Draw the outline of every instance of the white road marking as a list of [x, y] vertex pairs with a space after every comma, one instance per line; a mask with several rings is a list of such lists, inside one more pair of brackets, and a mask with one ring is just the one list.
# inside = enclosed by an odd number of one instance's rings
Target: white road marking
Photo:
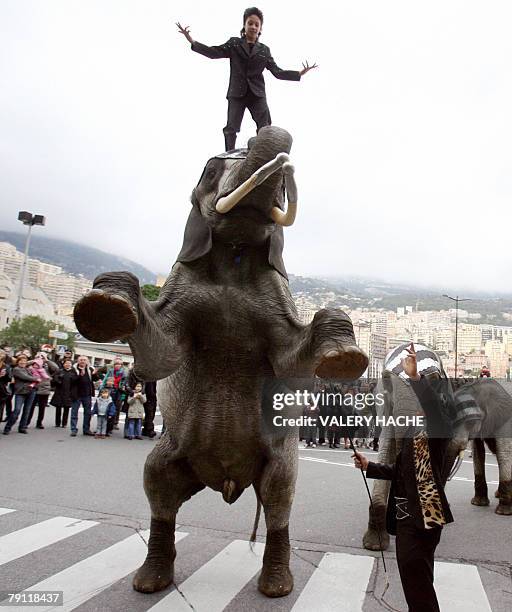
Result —
[[477, 566], [455, 563], [435, 562], [435, 576], [434, 583], [441, 611], [446, 612], [493, 612], [485, 592], [478, 570]]
[[0, 516], [3, 515], [11, 513], [16, 511], [14, 509], [4, 508], [0, 508]]
[[329, 612], [333, 610], [340, 612], [356, 612], [362, 610], [366, 594], [367, 587], [373, 568], [374, 558], [370, 556], [341, 553], [326, 553], [306, 585], [292, 609], [292, 612], [308, 612], [312, 610]]
[[[30, 610], [34, 612], [48, 612], [52, 609], [56, 612], [69, 612], [103, 591], [138, 568], [145, 560], [147, 549], [145, 541], [149, 536], [149, 531], [144, 531], [139, 534], [135, 534], [101, 551], [32, 586], [26, 590], [49, 591], [64, 591], [64, 604], [59, 606], [24, 606], [23, 611]], [[2, 612], [19, 612], [19, 607], [11, 606], [2, 606]], [[176, 532], [176, 542], [187, 536], [185, 532]]]
[[189, 612], [193, 609], [198, 611], [221, 612], [261, 567], [264, 548], [263, 543], [255, 543], [253, 553], [247, 541], [235, 540], [183, 582], [177, 589], [165, 597], [152, 607], [148, 612]]
[[[347, 467], [354, 469], [354, 463], [343, 463], [331, 461], [324, 459], [313, 457], [299, 457], [299, 460], [312, 462]], [[474, 480], [469, 478], [454, 476], [451, 481], [467, 482], [474, 483]], [[487, 484], [499, 484], [498, 481], [489, 481], [488, 479]]]
[[47, 546], [81, 532], [98, 524], [97, 522], [65, 517], [55, 517], [41, 522], [0, 537], [0, 565], [14, 560]]

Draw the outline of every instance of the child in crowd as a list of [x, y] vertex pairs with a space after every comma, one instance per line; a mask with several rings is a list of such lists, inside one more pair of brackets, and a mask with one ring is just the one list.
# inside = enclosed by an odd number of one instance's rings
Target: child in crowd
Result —
[[142, 440], [141, 432], [142, 426], [142, 420], [144, 417], [144, 404], [146, 401], [146, 397], [143, 393], [143, 388], [141, 383], [137, 383], [135, 386], [133, 397], [128, 398], [128, 434], [127, 439], [132, 440], [135, 436], [135, 439]]
[[95, 437], [98, 438], [105, 438], [107, 430], [107, 419], [110, 417], [114, 417], [116, 410], [115, 405], [110, 396], [107, 388], [102, 388], [99, 396], [96, 400], [92, 414], [97, 416], [97, 429]]
[[[108, 393], [110, 398], [111, 398], [113, 402], [113, 393], [115, 392], [114, 379], [113, 377], [108, 377], [100, 387], [100, 396], [103, 389], [106, 389]], [[107, 420], [107, 427], [106, 436], [110, 436], [112, 431], [114, 427], [115, 419], [115, 413], [113, 416], [109, 416]]]
[[42, 357], [38, 355], [29, 365], [28, 369], [30, 373], [37, 381], [32, 382], [30, 385], [34, 389], [39, 383], [45, 380], [51, 379], [44, 367], [44, 361]]

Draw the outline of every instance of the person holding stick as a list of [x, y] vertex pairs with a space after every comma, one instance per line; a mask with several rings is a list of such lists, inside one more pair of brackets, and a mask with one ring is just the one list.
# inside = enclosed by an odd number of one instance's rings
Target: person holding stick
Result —
[[396, 536], [396, 556], [403, 589], [410, 612], [439, 612], [439, 606], [434, 586], [434, 555], [441, 536], [443, 525], [454, 521], [444, 490], [445, 480], [444, 460], [451, 435], [451, 424], [439, 395], [426, 377], [418, 374], [416, 353], [412, 342], [407, 350], [408, 354], [402, 362], [403, 370], [418, 398], [425, 417], [427, 431], [413, 431], [403, 439], [402, 451], [398, 454], [395, 463], [390, 465], [372, 462], [364, 455], [354, 450], [353, 458], [355, 467], [367, 472], [366, 477], [391, 480], [391, 488], [388, 500], [386, 520], [388, 533]]

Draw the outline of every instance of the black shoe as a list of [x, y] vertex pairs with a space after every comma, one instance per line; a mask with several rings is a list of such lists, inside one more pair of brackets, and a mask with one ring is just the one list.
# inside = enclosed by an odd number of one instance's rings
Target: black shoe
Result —
[[76, 437], [77, 436], [77, 432], [73, 431], [70, 433], [71, 438], [72, 437]]
[[18, 433], [26, 434], [28, 433], [27, 429], [20, 429], [19, 428]]
[[88, 436], [94, 436], [95, 434], [93, 432], [89, 431], [88, 432], [84, 432], [83, 435]]
[[8, 435], [10, 434], [10, 430], [4, 430], [3, 433], [3, 435]]
[[36, 428], [40, 429], [44, 429], [44, 426], [42, 424], [38, 424], [37, 423]]
[[334, 446], [331, 442], [329, 445], [330, 450], [331, 449], [335, 447]]
[[335, 444], [334, 443], [333, 448], [337, 448], [336, 449], [340, 448], [340, 445], [339, 444]]

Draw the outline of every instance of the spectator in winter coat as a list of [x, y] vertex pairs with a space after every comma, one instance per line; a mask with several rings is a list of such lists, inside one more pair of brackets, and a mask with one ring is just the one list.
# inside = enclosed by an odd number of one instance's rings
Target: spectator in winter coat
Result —
[[36, 394], [35, 386], [37, 385], [38, 379], [30, 373], [27, 367], [28, 358], [22, 354], [18, 357], [16, 366], [13, 368], [12, 373], [14, 380], [14, 393], [15, 397], [14, 408], [7, 421], [3, 432], [5, 435], [9, 434], [12, 428], [16, 422], [21, 411], [22, 413], [20, 423], [18, 429], [19, 433], [27, 433], [27, 422], [31, 406]]
[[73, 382], [77, 376], [72, 363], [71, 359], [63, 361], [62, 368], [54, 376], [53, 380], [55, 385], [55, 391], [50, 404], [55, 407], [55, 427], [66, 427], [68, 422], [69, 411], [72, 405], [72, 390]]
[[107, 418], [115, 415], [115, 405], [112, 400], [107, 389], [103, 388], [100, 392], [99, 396], [96, 400], [93, 412], [97, 417], [97, 425], [96, 438], [105, 438], [107, 430]]
[[[4, 421], [4, 410], [7, 406], [7, 404], [11, 397], [10, 387], [11, 379], [11, 367], [6, 359], [8, 359], [7, 355], [4, 351], [0, 350], [0, 422]], [[6, 410], [6, 419], [11, 410]]]
[[72, 362], [72, 351], [68, 350], [66, 350], [62, 356], [62, 357], [58, 359], [56, 363], [60, 369], [64, 369], [64, 363], [68, 360]]
[[115, 357], [113, 367], [108, 369], [103, 379], [102, 387], [106, 384], [107, 379], [112, 378], [114, 382], [114, 391], [110, 393], [116, 407], [116, 413], [114, 421], [114, 429], [119, 429], [118, 424], [122, 405], [125, 394], [126, 394], [125, 389], [127, 381], [128, 372], [123, 365], [121, 357]]
[[31, 407], [27, 425], [31, 424], [30, 423], [37, 403], [38, 406], [38, 415], [36, 424], [36, 428], [44, 429], [43, 421], [48, 400], [52, 390], [51, 386], [52, 380], [52, 376], [60, 370], [57, 364], [47, 358], [45, 352], [37, 353], [35, 360], [29, 364], [29, 368], [34, 372], [34, 366], [36, 363], [41, 380], [37, 386], [36, 395]]
[[306, 447], [316, 447], [316, 441], [318, 418], [320, 414], [320, 409], [317, 407], [307, 405], [303, 410], [303, 416], [308, 418], [308, 424], [305, 425], [305, 429]]
[[146, 401], [146, 397], [142, 392], [142, 383], [136, 383], [134, 394], [128, 400], [128, 439], [132, 440], [135, 435], [136, 439], [141, 440], [142, 438], [141, 434], [142, 420], [144, 417], [144, 404]]
[[94, 434], [90, 431], [91, 409], [91, 399], [95, 394], [94, 382], [95, 376], [94, 368], [90, 367], [87, 356], [79, 356], [77, 363], [72, 367], [77, 375], [72, 382], [72, 398], [73, 400], [71, 412], [71, 436], [76, 436], [78, 429], [78, 412], [81, 404], [84, 410], [83, 423], [83, 435], [93, 436]]

